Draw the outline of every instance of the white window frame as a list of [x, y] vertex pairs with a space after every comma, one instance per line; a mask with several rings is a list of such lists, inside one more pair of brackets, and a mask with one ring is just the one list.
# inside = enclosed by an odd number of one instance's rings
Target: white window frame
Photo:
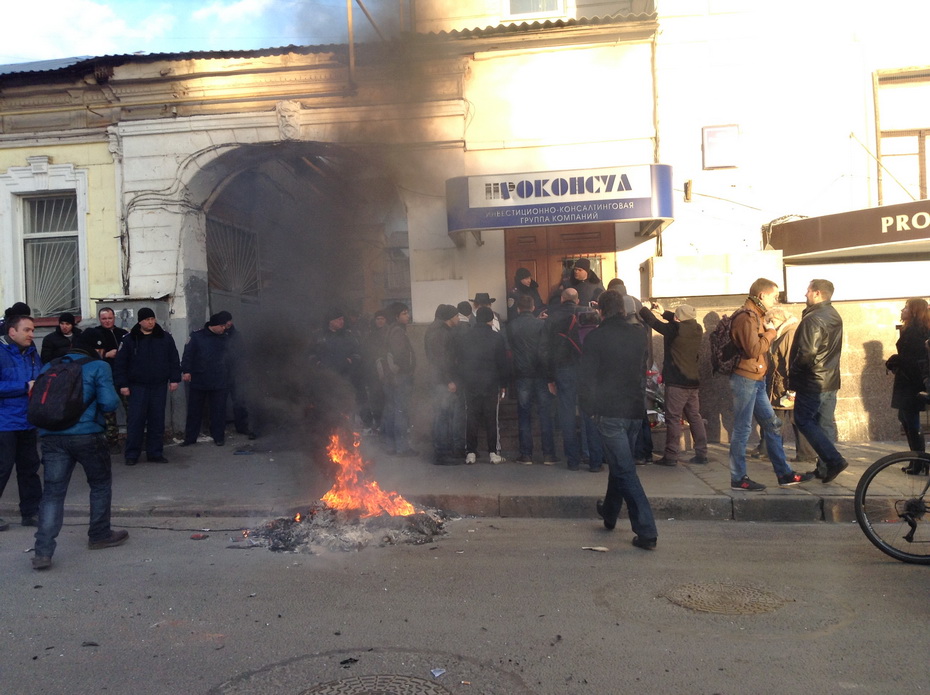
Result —
[[515, 13], [511, 12], [511, 0], [501, 0], [501, 15], [504, 20], [528, 20], [533, 21], [541, 19], [558, 18], [564, 18], [566, 10], [566, 0], [557, 0], [558, 6], [556, 10], [531, 13]]
[[8, 306], [17, 301], [25, 301], [24, 233], [25, 209], [24, 199], [44, 195], [75, 194], [77, 209], [78, 267], [81, 298], [81, 316], [90, 316], [89, 288], [87, 263], [86, 218], [88, 211], [88, 172], [71, 164], [52, 164], [48, 156], [27, 156], [28, 166], [11, 168], [0, 174], [0, 259], [2, 306]]

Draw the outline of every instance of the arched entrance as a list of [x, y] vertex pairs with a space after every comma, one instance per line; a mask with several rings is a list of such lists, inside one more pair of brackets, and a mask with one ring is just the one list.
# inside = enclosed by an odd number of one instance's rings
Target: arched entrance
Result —
[[240, 327], [250, 330], [257, 327], [260, 316], [279, 323], [300, 325], [312, 332], [325, 311], [335, 305], [363, 313], [371, 313], [386, 301], [409, 296], [409, 271], [406, 255], [406, 223], [405, 212], [392, 184], [379, 174], [375, 161], [348, 148], [324, 143], [290, 142], [241, 146], [217, 157], [193, 178], [188, 188], [202, 196], [206, 284], [187, 283], [190, 328], [197, 328], [203, 314], [228, 309]]

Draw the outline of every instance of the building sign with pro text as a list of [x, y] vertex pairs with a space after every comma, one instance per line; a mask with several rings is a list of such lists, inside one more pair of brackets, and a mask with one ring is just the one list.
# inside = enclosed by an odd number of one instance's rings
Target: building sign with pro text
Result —
[[654, 164], [638, 166], [461, 177], [449, 179], [446, 183], [449, 232], [486, 229], [574, 224], [611, 221], [672, 220], [671, 169], [669, 165]]

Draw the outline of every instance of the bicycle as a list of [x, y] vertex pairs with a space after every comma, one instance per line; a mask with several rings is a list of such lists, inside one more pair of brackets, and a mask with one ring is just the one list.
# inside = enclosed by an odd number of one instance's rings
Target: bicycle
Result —
[[857, 522], [868, 539], [880, 550], [891, 557], [903, 562], [915, 564], [930, 564], [930, 520], [927, 516], [928, 508], [927, 492], [930, 487], [930, 475], [910, 475], [903, 472], [902, 467], [914, 464], [913, 468], [930, 466], [930, 454], [908, 451], [888, 455], [873, 463], [863, 474], [856, 488], [854, 503]]

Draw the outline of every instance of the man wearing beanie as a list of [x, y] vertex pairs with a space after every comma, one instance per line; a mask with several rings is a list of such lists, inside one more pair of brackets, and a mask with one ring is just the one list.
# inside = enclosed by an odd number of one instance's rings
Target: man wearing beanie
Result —
[[563, 277], [560, 285], [551, 299], [550, 303], [557, 302], [562, 291], [569, 288], [573, 288], [578, 292], [579, 304], [583, 307], [588, 307], [592, 301], [596, 301], [598, 297], [604, 290], [601, 280], [592, 269], [590, 258], [580, 258], [575, 261], [569, 275]]
[[76, 320], [73, 314], [69, 312], [62, 312], [59, 317], [59, 323], [55, 330], [43, 338], [40, 356], [43, 363], [47, 364], [56, 358], [64, 356], [70, 350], [74, 337], [82, 333], [81, 329], [76, 328]]
[[663, 336], [664, 350], [662, 377], [665, 385], [666, 441], [663, 457], [655, 463], [659, 465], [676, 466], [679, 454], [682, 416], [688, 421], [694, 444], [695, 455], [688, 463], [705, 464], [709, 462], [707, 455], [707, 438], [703, 420], [700, 413], [699, 390], [699, 355], [701, 347], [703, 329], [696, 319], [696, 311], [692, 305], [682, 304], [674, 312], [664, 311], [656, 301], [652, 300], [652, 310], [642, 307], [638, 313], [645, 323]]
[[[434, 453], [434, 465], [449, 465], [462, 462], [453, 458], [456, 447], [456, 434], [454, 430], [458, 410], [464, 411], [461, 383], [457, 373], [454, 330], [459, 321], [459, 313], [456, 307], [446, 304], [440, 304], [436, 309], [434, 322], [427, 328], [424, 339], [425, 354], [427, 359], [433, 419], [432, 424], [432, 438]], [[462, 432], [457, 445], [464, 448], [464, 432]]]
[[182, 381], [189, 383], [185, 435], [182, 447], [196, 444], [202, 425], [204, 404], [209, 403], [210, 419], [210, 433], [217, 447], [225, 444], [225, 416], [228, 391], [227, 350], [229, 341], [226, 335], [226, 316], [219, 314], [213, 314], [203, 328], [192, 333], [185, 346], [181, 362]]
[[64, 430], [39, 430], [44, 474], [44, 491], [40, 505], [32, 565], [35, 570], [49, 570], [63, 521], [65, 499], [74, 466], [79, 463], [83, 467], [90, 490], [89, 496], [90, 508], [88, 534], [88, 548], [93, 550], [114, 547], [125, 542], [129, 534], [124, 530], [113, 530], [110, 526], [112, 483], [110, 456], [106, 445], [104, 413], [116, 411], [119, 400], [113, 384], [110, 366], [98, 357], [95, 336], [84, 334], [75, 337], [71, 350], [63, 357], [62, 361], [81, 361], [84, 402], [88, 404], [76, 424]]
[[147, 306], [138, 311], [138, 322], [122, 340], [114, 361], [114, 383], [120, 394], [128, 398], [126, 447], [124, 453], [126, 465], [136, 465], [141, 454], [144, 434], [148, 462], [167, 463], [163, 454], [166, 404], [168, 391], [176, 391], [181, 380], [180, 365], [177, 348], [173, 337], [157, 323], [154, 311]]
[[518, 303], [521, 296], [528, 296], [532, 299], [534, 306], [533, 315], [538, 316], [546, 310], [546, 306], [541, 299], [538, 289], [539, 285], [532, 277], [530, 270], [522, 267], [517, 269], [514, 279], [514, 285], [508, 293], [507, 300], [508, 322], [514, 320], [519, 313]]

